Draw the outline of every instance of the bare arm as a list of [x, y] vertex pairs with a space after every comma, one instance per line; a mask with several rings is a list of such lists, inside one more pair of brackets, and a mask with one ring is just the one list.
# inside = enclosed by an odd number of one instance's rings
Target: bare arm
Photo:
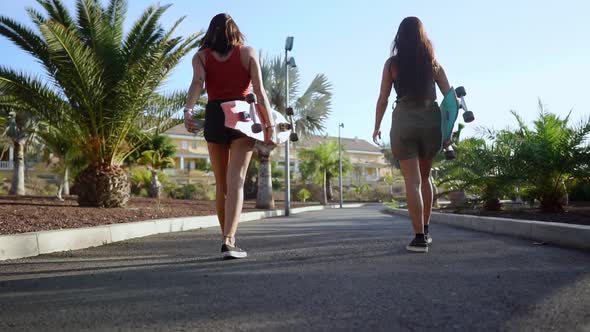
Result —
[[438, 63], [437, 68], [437, 69], [435, 73], [435, 80], [443, 96], [443, 97], [448, 93], [451, 88], [447, 77], [443, 67], [439, 64]]
[[383, 70], [380, 91], [379, 97], [376, 106], [375, 127], [374, 125], [373, 141], [378, 145], [377, 138], [381, 136], [380, 130], [380, 126], [385, 112], [388, 104], [388, 100], [391, 93], [393, 81], [393, 77], [390, 69], [390, 65], [391, 59], [386, 61]]
[[194, 132], [201, 128], [197, 128], [192, 116], [190, 112], [194, 107], [202, 93], [205, 80], [205, 70], [203, 66], [202, 58], [200, 58], [200, 51], [192, 58], [193, 73], [193, 77], [189, 88], [187, 100], [185, 106], [184, 112], [184, 116], [185, 128], [190, 132]]
[[188, 91], [188, 95], [186, 104], [186, 108], [192, 109], [197, 102], [203, 90], [205, 79], [205, 70], [203, 66], [201, 55], [199, 55], [203, 53], [199, 52], [192, 58], [193, 73], [193, 77]]

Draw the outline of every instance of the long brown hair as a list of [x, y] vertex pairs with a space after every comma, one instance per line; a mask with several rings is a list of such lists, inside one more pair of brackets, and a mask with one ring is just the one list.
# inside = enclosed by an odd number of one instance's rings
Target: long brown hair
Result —
[[233, 47], [244, 44], [245, 37], [240, 31], [237, 25], [231, 16], [225, 13], [221, 13], [214, 16], [211, 21], [207, 31], [201, 42], [201, 49], [208, 48], [220, 54], [227, 54]]
[[391, 54], [393, 58], [391, 63], [397, 67], [397, 73], [396, 88], [398, 95], [407, 96], [414, 99], [426, 99], [431, 97], [434, 72], [436, 62], [432, 45], [426, 33], [422, 22], [416, 17], [406, 17], [400, 24], [392, 46]]

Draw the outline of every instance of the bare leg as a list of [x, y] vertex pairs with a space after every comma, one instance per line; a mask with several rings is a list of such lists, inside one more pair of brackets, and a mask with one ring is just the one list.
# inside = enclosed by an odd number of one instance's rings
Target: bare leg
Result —
[[225, 222], [225, 206], [227, 187], [226, 188], [229, 154], [230, 145], [211, 143], [207, 143], [208, 147], [211, 164], [214, 173], [216, 184], [216, 210], [222, 233], [223, 233]]
[[424, 234], [424, 217], [423, 219], [424, 208], [421, 191], [421, 181], [418, 158], [413, 158], [415, 159], [400, 160], [400, 165], [405, 182], [405, 186], [409, 216], [412, 222], [415, 234]]
[[227, 176], [227, 197], [225, 209], [226, 222], [224, 226], [224, 244], [234, 245], [235, 237], [243, 203], [243, 189], [247, 170], [252, 154], [252, 149], [254, 145], [254, 140], [249, 138], [241, 138], [235, 140], [231, 143], [228, 169]]
[[424, 225], [429, 225], [431, 215], [433, 200], [433, 191], [432, 187], [433, 185], [430, 180], [430, 176], [433, 159], [420, 159], [419, 163], [421, 182], [421, 191], [423, 202], [423, 217]]

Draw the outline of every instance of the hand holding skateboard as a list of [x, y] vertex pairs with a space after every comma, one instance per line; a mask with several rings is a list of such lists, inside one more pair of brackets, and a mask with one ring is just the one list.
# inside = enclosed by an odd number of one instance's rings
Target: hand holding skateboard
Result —
[[441, 128], [443, 147], [446, 160], [452, 160], [456, 158], [456, 154], [452, 147], [452, 131], [458, 115], [459, 109], [464, 109], [463, 118], [466, 123], [469, 123], [475, 120], [473, 113], [468, 110], [464, 97], [466, 96], [465, 87], [461, 86], [455, 89], [452, 88], [445, 96], [441, 104]]
[[197, 118], [197, 112], [193, 110], [191, 111], [185, 111], [184, 114], [184, 121], [185, 129], [189, 132], [194, 134], [198, 134], [204, 130], [204, 119], [200, 118]]
[[[225, 102], [221, 104], [225, 117], [225, 127], [237, 130], [250, 137], [263, 142], [268, 141], [265, 136], [270, 134], [267, 129], [263, 133], [263, 125], [256, 106], [256, 100], [255, 95], [251, 94], [246, 96], [246, 101], [237, 100]], [[293, 132], [292, 109], [288, 107], [287, 111], [290, 121], [288, 122], [282, 114], [273, 110], [271, 112], [273, 127], [274, 131], [271, 138], [272, 143], [277, 144], [284, 142], [288, 139], [292, 141], [297, 141], [297, 134]]]

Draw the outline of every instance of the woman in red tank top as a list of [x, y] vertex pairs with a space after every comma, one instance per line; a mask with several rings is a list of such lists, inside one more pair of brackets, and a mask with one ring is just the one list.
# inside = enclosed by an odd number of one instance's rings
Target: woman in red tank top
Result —
[[244, 46], [244, 37], [229, 14], [217, 14], [211, 21], [205, 36], [201, 43], [201, 48], [193, 58], [193, 77], [189, 90], [184, 116], [186, 129], [191, 133], [197, 129], [192, 117], [192, 111], [205, 86], [207, 88], [208, 100], [205, 112], [205, 122], [204, 135], [208, 145], [209, 154], [216, 182], [216, 209], [223, 236], [221, 251], [223, 259], [247, 257], [247, 253], [235, 244], [235, 236], [243, 203], [243, 189], [245, 177], [252, 154], [254, 140], [237, 131], [224, 126], [225, 117], [220, 105], [223, 101], [243, 99], [249, 92], [250, 83], [259, 101], [266, 143], [270, 145], [274, 128], [270, 115], [270, 107], [262, 82], [260, 66], [256, 52], [253, 48]]

